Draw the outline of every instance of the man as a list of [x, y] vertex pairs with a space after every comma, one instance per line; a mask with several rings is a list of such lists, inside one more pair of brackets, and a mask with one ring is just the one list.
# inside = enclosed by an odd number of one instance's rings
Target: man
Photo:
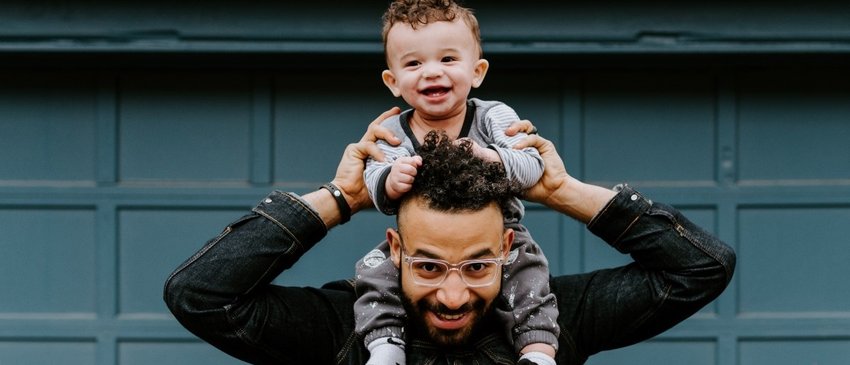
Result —
[[[373, 142], [377, 138], [396, 141], [376, 124], [399, 110], [392, 109], [374, 121], [363, 140], [347, 147], [331, 186], [300, 196], [274, 191], [247, 215], [233, 223], [177, 269], [166, 282], [165, 301], [178, 320], [194, 334], [233, 356], [252, 363], [275, 364], [365, 364], [369, 354], [354, 333], [354, 289], [349, 281], [333, 282], [321, 288], [293, 288], [270, 285], [271, 281], [294, 263], [332, 228], [352, 214], [371, 205], [362, 177], [366, 157], [383, 158]], [[545, 161], [544, 176], [525, 195], [526, 199], [541, 203], [587, 224], [588, 229], [622, 252], [630, 254], [637, 262], [618, 268], [552, 278], [549, 283], [558, 300], [561, 333], [556, 361], [560, 364], [583, 364], [591, 354], [643, 341], [677, 324], [717, 297], [727, 285], [734, 271], [735, 255], [730, 248], [686, 219], [673, 208], [650, 201], [627, 186], [614, 191], [583, 183], [568, 175], [551, 142], [532, 134], [515, 147], [536, 147]], [[512, 231], [504, 229], [498, 201], [503, 194], [489, 194], [481, 204], [461, 208], [453, 207], [455, 197], [449, 199], [448, 208], [432, 202], [447, 190], [423, 186], [404, 198], [398, 217], [398, 230], [388, 229], [392, 259], [400, 268], [402, 294], [409, 306], [407, 354], [408, 363], [513, 364], [517, 358], [499, 324], [490, 320], [490, 310], [501, 282], [498, 277], [512, 240]], [[446, 165], [469, 162], [460, 151], [451, 158], [431, 162]], [[489, 187], [474, 183], [454, 193], [475, 198], [477, 189]], [[425, 169], [418, 174], [415, 184], [437, 184], [441, 178], [427, 179]], [[527, 121], [514, 129], [533, 130]]]

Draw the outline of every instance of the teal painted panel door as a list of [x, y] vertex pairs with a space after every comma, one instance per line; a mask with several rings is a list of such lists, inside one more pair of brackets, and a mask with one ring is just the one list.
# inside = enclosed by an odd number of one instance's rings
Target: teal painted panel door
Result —
[[[162, 284], [174, 268], [273, 189], [306, 192], [329, 180], [345, 145], [358, 139], [369, 121], [388, 107], [399, 104], [380, 83], [378, 70], [368, 67], [330, 68], [318, 74], [291, 65], [270, 70], [33, 70], [0, 73], [0, 264], [4, 297], [0, 302], [0, 364], [239, 364], [191, 335], [175, 322], [161, 300]], [[850, 355], [850, 269], [850, 109], [850, 70], [843, 68], [791, 72], [780, 67], [758, 70], [728, 68], [710, 72], [697, 68], [614, 69], [614, 68], [495, 69], [474, 96], [505, 101], [556, 143], [571, 173], [587, 181], [607, 186], [626, 181], [656, 200], [672, 204], [737, 249], [740, 263], [731, 286], [718, 300], [670, 331], [646, 343], [593, 356], [589, 364], [844, 364]], [[355, 260], [383, 239], [385, 228], [394, 224], [392, 219], [370, 210], [334, 231], [276, 283], [284, 285], [315, 285], [352, 275]], [[547, 254], [554, 274], [576, 273], [622, 264], [629, 260], [586, 232], [580, 224], [529, 204], [526, 223]]]

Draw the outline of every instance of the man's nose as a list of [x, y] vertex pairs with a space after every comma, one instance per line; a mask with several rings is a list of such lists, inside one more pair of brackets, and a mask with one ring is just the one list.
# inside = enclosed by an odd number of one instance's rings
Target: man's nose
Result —
[[461, 307], [470, 300], [470, 293], [467, 285], [461, 278], [459, 273], [453, 271], [449, 273], [445, 280], [441, 285], [436, 294], [439, 302], [450, 309], [456, 309]]

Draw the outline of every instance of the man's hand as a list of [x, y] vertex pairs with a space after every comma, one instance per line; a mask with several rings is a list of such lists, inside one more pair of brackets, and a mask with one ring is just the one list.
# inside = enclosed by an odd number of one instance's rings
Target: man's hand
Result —
[[400, 108], [394, 107], [382, 113], [377, 119], [370, 123], [365, 134], [361, 139], [360, 142], [375, 142], [378, 140], [383, 140], [391, 145], [396, 146], [400, 144], [402, 141], [390, 132], [391, 131], [380, 124], [386, 119], [401, 112]]
[[546, 202], [558, 191], [565, 188], [565, 184], [573, 178], [568, 174], [561, 158], [558, 154], [554, 145], [551, 141], [545, 139], [536, 134], [528, 135], [528, 136], [513, 146], [516, 149], [521, 149], [529, 147], [533, 147], [537, 149], [544, 162], [544, 171], [543, 175], [537, 183], [525, 192], [524, 198], [530, 201], [537, 202], [550, 206], [551, 202]]
[[[467, 140], [471, 142], [472, 151], [473, 155], [486, 161], [502, 163], [501, 156], [494, 150], [485, 146], [481, 146], [473, 140], [467, 137], [461, 138], [455, 141], [455, 143], [459, 143], [462, 141]], [[519, 133], [527, 133], [529, 134], [536, 133], [536, 127], [528, 120], [520, 120], [511, 124], [504, 132], [507, 136], [513, 136]]]
[[390, 131], [379, 124], [384, 120], [400, 113], [399, 107], [393, 107], [376, 118], [369, 126], [365, 134], [358, 143], [349, 144], [345, 150], [338, 166], [335, 177], [332, 181], [342, 192], [351, 209], [352, 214], [372, 205], [363, 178], [366, 159], [370, 157], [379, 161], [384, 161], [384, 154], [374, 142], [379, 139], [385, 140], [392, 145], [401, 143]]
[[507, 136], [513, 136], [520, 132], [530, 134], [537, 134], [537, 129], [530, 120], [520, 120], [513, 123], [504, 131]]
[[558, 154], [553, 143], [535, 134], [526, 137], [514, 146], [515, 150], [534, 146], [538, 150], [544, 162], [544, 173], [540, 180], [525, 193], [525, 198], [531, 201], [538, 202], [587, 224], [616, 194], [614, 191], [597, 186], [583, 183], [568, 174], [561, 158]]
[[406, 193], [410, 191], [419, 167], [422, 165], [422, 158], [419, 156], [407, 156], [396, 159], [393, 163], [389, 174], [387, 178], [385, 187], [387, 197], [391, 200], [396, 200], [400, 198]]
[[467, 137], [456, 140], [454, 143], [457, 144], [463, 141], [469, 141], [471, 144], [471, 148], [473, 155], [485, 161], [502, 163], [501, 156], [494, 150], [480, 145], [473, 140]]

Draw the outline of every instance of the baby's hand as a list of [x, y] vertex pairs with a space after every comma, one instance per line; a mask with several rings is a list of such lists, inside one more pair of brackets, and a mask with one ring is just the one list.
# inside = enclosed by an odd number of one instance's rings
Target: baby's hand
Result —
[[405, 193], [411, 190], [414, 179], [417, 173], [418, 167], [422, 165], [422, 158], [419, 156], [411, 156], [409, 157], [401, 157], [393, 161], [390, 173], [387, 178], [385, 188], [387, 196], [390, 200], [397, 200]]
[[497, 162], [502, 163], [501, 158], [495, 150], [481, 146], [474, 141], [468, 138], [457, 139], [456, 143], [459, 143], [460, 141], [467, 140], [471, 142], [472, 149], [473, 155], [486, 161], [493, 162]]

